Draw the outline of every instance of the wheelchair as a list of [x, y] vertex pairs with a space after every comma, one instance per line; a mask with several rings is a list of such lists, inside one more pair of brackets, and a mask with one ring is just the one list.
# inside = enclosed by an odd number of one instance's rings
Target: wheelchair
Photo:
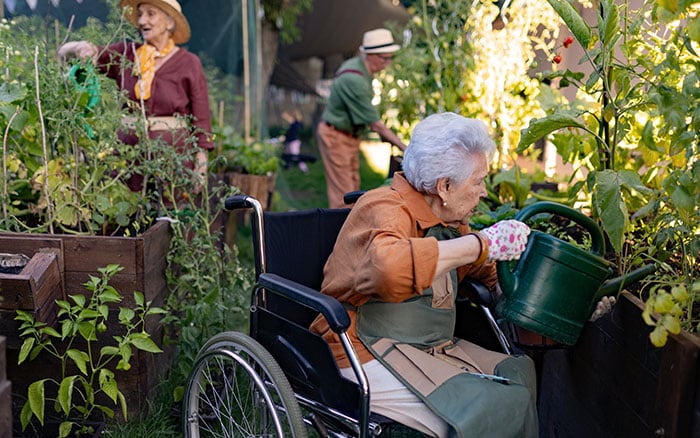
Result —
[[[339, 438], [352, 437], [425, 436], [370, 411], [371, 387], [346, 332], [351, 321], [343, 305], [333, 298], [320, 293], [323, 267], [350, 209], [317, 209], [282, 213], [266, 212], [255, 198], [245, 195], [237, 195], [225, 199], [225, 210], [252, 209], [251, 221], [254, 249], [256, 281], [252, 292], [249, 333], [226, 332], [215, 335], [200, 350], [187, 383], [183, 403], [183, 428], [186, 437], [299, 437], [314, 436]], [[460, 315], [455, 335], [474, 342], [476, 336], [482, 346], [511, 354], [510, 343], [489, 311], [490, 294], [483, 285], [464, 283], [460, 288], [469, 288], [470, 299], [459, 299], [457, 304]], [[341, 375], [328, 345], [319, 335], [307, 328], [320, 313], [324, 316], [331, 328], [340, 338], [356, 378], [355, 383]], [[346, 194], [346, 203], [353, 203], [362, 192]]]

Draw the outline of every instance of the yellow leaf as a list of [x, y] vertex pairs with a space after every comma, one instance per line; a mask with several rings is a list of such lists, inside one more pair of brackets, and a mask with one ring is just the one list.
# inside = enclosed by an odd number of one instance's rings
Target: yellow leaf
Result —
[[649, 336], [652, 344], [657, 347], [662, 347], [666, 344], [667, 340], [667, 331], [662, 325], [658, 325], [655, 329]]

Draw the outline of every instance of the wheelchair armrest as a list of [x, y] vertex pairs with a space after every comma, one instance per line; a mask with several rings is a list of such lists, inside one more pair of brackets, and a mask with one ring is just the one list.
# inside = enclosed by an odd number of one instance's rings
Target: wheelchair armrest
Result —
[[493, 296], [484, 284], [476, 280], [469, 278], [465, 278], [460, 282], [459, 287], [460, 295], [465, 295], [473, 302], [478, 305], [489, 306], [493, 303]]
[[342, 333], [346, 331], [350, 324], [350, 319], [346, 310], [341, 303], [334, 298], [320, 293], [320, 292], [291, 280], [283, 278], [275, 274], [269, 273], [261, 273], [258, 279], [258, 284], [272, 292], [287, 297], [321, 313], [326, 319], [331, 329], [336, 333]]
[[359, 191], [355, 191], [349, 192], [344, 194], [343, 200], [345, 205], [355, 204], [354, 203], [367, 191], [365, 190], [357, 190]]

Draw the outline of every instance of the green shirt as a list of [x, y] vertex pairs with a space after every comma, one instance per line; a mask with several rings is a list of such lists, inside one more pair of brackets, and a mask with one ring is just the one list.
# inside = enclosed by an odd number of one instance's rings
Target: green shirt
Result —
[[377, 109], [372, 104], [373, 93], [372, 84], [372, 78], [360, 57], [355, 57], [344, 62], [336, 73], [336, 76], [330, 88], [330, 94], [322, 118], [335, 127], [341, 130], [353, 133], [358, 133], [364, 129], [370, 124], [380, 119]]

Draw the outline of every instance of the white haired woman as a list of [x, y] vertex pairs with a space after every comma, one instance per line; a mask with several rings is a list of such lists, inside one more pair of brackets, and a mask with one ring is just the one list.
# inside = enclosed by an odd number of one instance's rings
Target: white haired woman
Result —
[[[322, 292], [338, 299], [348, 308], [352, 323], [348, 332], [369, 379], [372, 411], [432, 436], [538, 437], [535, 366], [528, 356], [507, 356], [454, 337], [457, 285], [465, 276], [480, 280], [493, 290], [498, 286], [494, 261], [518, 258], [525, 247], [530, 228], [519, 221], [502, 221], [478, 233], [471, 232], [468, 222], [472, 212], [486, 192], [484, 183], [495, 146], [483, 123], [451, 113], [430, 115], [415, 127], [403, 161], [403, 172], [396, 172], [391, 185], [372, 190], [362, 195], [352, 209], [324, 269]], [[339, 340], [321, 317], [311, 327], [328, 341], [343, 375], [354, 378]], [[481, 378], [478, 374], [501, 376], [503, 380]]]
[[[202, 65], [196, 55], [176, 45], [186, 43], [190, 37], [190, 27], [177, 0], [121, 0], [120, 6], [125, 9], [125, 18], [139, 29], [143, 39], [143, 43], [123, 41], [100, 48], [87, 41], [77, 41], [64, 44], [57, 53], [61, 59], [73, 57], [91, 58], [101, 70], [116, 82], [139, 107], [133, 118], [118, 135], [125, 144], [134, 145], [139, 141], [131, 125], [139, 120], [142, 106], [147, 117], [147, 124], [150, 138], [159, 138], [183, 152], [188, 148], [196, 147], [194, 153], [195, 163], [186, 163], [200, 179], [206, 177], [207, 165], [207, 151], [214, 148], [210, 137], [211, 119], [207, 84]], [[127, 183], [135, 191], [142, 189], [143, 177], [135, 174]], [[188, 140], [194, 134], [197, 144], [193, 145]]]

